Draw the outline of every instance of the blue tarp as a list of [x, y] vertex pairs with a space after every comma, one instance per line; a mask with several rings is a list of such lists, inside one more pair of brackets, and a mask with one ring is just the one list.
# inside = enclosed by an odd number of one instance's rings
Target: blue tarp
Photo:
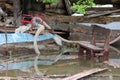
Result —
[[[33, 42], [34, 40], [34, 35], [27, 33], [7, 33], [7, 43], [14, 43], [25, 42]], [[38, 41], [46, 40], [47, 39], [54, 38], [54, 35], [49, 33], [41, 35], [38, 37]], [[5, 44], [6, 42], [6, 40], [5, 33], [0, 33], [0, 45]]]

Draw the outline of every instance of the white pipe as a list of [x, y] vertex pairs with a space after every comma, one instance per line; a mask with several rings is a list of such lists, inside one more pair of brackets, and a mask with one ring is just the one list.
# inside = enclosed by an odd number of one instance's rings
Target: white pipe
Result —
[[118, 37], [111, 41], [110, 40], [110, 44], [114, 44], [116, 42], [120, 40], [120, 36], [118, 36]]
[[39, 24], [36, 25], [39, 26], [39, 27], [35, 35], [34, 42], [34, 48], [37, 55], [35, 58], [34, 65], [35, 71], [37, 75], [43, 75], [43, 73], [39, 71], [37, 64], [38, 64], [38, 59], [40, 55], [40, 52], [37, 45], [37, 40], [40, 33], [40, 32], [44, 30], [45, 28], [43, 25]]

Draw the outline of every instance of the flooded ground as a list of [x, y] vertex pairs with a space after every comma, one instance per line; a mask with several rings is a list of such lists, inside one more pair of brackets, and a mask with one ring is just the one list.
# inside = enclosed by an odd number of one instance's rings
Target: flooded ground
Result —
[[[64, 77], [70, 76], [81, 72], [87, 70], [89, 70], [95, 68], [107, 68], [109, 69], [105, 72], [104, 72], [97, 74], [91, 75], [87, 77], [86, 77], [82, 80], [119, 80], [120, 78], [120, 69], [116, 68], [114, 68], [103, 63], [94, 63], [89, 60], [77, 59], [73, 58], [65, 60], [59, 60], [55, 63], [49, 61], [50, 57], [47, 61], [43, 61], [43, 58], [40, 58], [39, 61], [41, 61], [38, 65], [38, 67], [39, 71], [43, 73], [44, 75], [48, 75], [59, 76], [61, 79], [61, 76]], [[33, 76], [31, 77], [35, 77], [37, 76], [34, 68], [34, 62], [35, 56], [36, 58], [35, 52], [33, 48], [33, 42], [32, 45], [28, 43], [22, 43], [22, 45], [18, 44], [13, 44], [12, 46], [8, 45], [8, 49], [4, 48], [0, 48], [0, 52], [2, 53], [0, 60], [1, 61], [0, 68], [0, 76], [4, 76], [19, 77], [30, 77], [30, 79], [32, 74]], [[49, 56], [54, 55], [59, 55], [60, 53], [60, 47], [55, 45], [52, 45], [51, 46], [51, 41], [48, 42], [43, 44], [43, 42], [37, 44], [40, 44], [40, 46], [39, 48], [41, 52], [41, 55], [44, 55], [45, 57], [49, 55]], [[120, 64], [120, 47], [117, 47], [117, 50], [115, 47], [113, 48], [110, 47], [110, 60], [119, 64]], [[76, 39], [75, 37], [85, 40], [89, 40], [90, 39], [88, 36], [89, 33], [87, 32], [92, 32], [87, 28], [89, 27], [84, 27], [87, 29], [82, 28], [80, 30], [82, 29], [81, 34], [83, 34], [83, 36], [76, 36], [76, 35], [72, 36], [71, 39]], [[68, 52], [70, 53], [65, 53], [67, 58], [70, 55], [76, 55], [77, 57], [77, 49], [75, 45], [67, 45], [67, 49], [65, 46], [61, 46], [66, 48], [63, 49], [63, 51], [68, 49], [69, 48]], [[10, 64], [3, 65], [2, 62], [4, 60], [6, 60], [6, 58], [9, 63], [10, 61]], [[55, 56], [51, 58], [53, 62], [55, 60], [57, 56]], [[9, 54], [6, 54], [6, 50], [8, 50]], [[47, 44], [50, 42], [49, 47]], [[76, 48], [72, 50], [73, 47], [75, 47]], [[45, 65], [45, 64], [49, 64], [50, 65]], [[85, 34], [86, 32], [87, 36]], [[54, 78], [55, 80], [57, 79], [55, 78]], [[11, 59], [14, 58], [16, 59]], [[90, 34], [89, 36], [91, 36]], [[53, 44], [53, 40], [52, 43]], [[61, 80], [60, 78], [59, 80]]]
[[[116, 68], [114, 68], [103, 63], [94, 63], [89, 60], [77, 59], [73, 58], [65, 60], [59, 60], [55, 63], [54, 63], [49, 60], [44, 60], [46, 61], [39, 59], [38, 69], [45, 75], [53, 75], [54, 77], [59, 76], [59, 78], [73, 75], [77, 73], [79, 73], [86, 70], [86, 71], [95, 68], [107, 68], [109, 69], [105, 72], [100, 73], [92, 75], [89, 76], [82, 79], [83, 80], [120, 80], [120, 69]], [[32, 46], [28, 44], [27, 44], [20, 47], [20, 44], [19, 47], [15, 47], [15, 45], [11, 46], [7, 45], [11, 48], [5, 49], [7, 48], [1, 48], [1, 45], [0, 48], [0, 78], [1, 76], [18, 77], [22, 77], [27, 78], [25, 77], [33, 78], [37, 77], [34, 67], [34, 60], [36, 56], [33, 47], [33, 43]], [[76, 39], [74, 38], [79, 38], [79, 40], [84, 40], [86, 41], [90, 39], [91, 35], [89, 35], [89, 31], [91, 34], [91, 31], [86, 27], [83, 28], [81, 25], [74, 25], [80, 22], [86, 22], [97, 23], [106, 24], [114, 21], [118, 21], [120, 20], [119, 17], [109, 17], [101, 16], [97, 18], [87, 18], [87, 16], [85, 17], [78, 17], [68, 16], [56, 15], [52, 14], [55, 16], [51, 16], [45, 15], [45, 21], [48, 21], [46, 22], [51, 23], [50, 26], [52, 26], [53, 29], [63, 30], [67, 31], [70, 30], [70, 32], [75, 32], [75, 33], [73, 34], [69, 33], [72, 35], [71, 40]], [[42, 49], [44, 49], [45, 50], [41, 52], [41, 55], [44, 55], [45, 57], [48, 55], [50, 56], [56, 54], [58, 55], [60, 53], [59, 51], [59, 47], [54, 48], [51, 46], [47, 47], [46, 45], [42, 45]], [[110, 48], [110, 60], [119, 64], [120, 64], [120, 47], [116, 47], [119, 49], [114, 48]], [[74, 51], [67, 53], [66, 54], [67, 57], [72, 54], [77, 55], [77, 51], [75, 49]], [[96, 9], [96, 12], [89, 12], [90, 14], [94, 13], [101, 11], [100, 13], [104, 13], [103, 11], [99, 9]], [[104, 11], [110, 11], [113, 9], [103, 8]], [[57, 50], [53, 52], [52, 50], [46, 50], [49, 48]], [[55, 56], [51, 58], [51, 59], [55, 60], [57, 56]], [[6, 64], [2, 64], [2, 61], [6, 62]], [[76, 32], [78, 32], [81, 34], [79, 36]], [[118, 29], [119, 25], [119, 23], [117, 27]], [[56, 78], [51, 78], [54, 79], [56, 80]], [[115, 37], [117, 36], [112, 35]], [[48, 64], [50, 65], [45, 65]], [[91, 10], [93, 11], [93, 9]], [[79, 27], [81, 26], [81, 28]], [[65, 48], [64, 50], [66, 50]], [[40, 75], [39, 77], [41, 77]], [[61, 80], [60, 78], [59, 80]], [[88, 35], [85, 35], [86, 34]], [[11, 39], [10, 40], [11, 42]], [[10, 63], [7, 63], [8, 62]]]
[[[89, 60], [77, 59], [73, 59], [71, 60], [60, 60], [57, 62], [51, 65], [44, 65], [45, 63], [48, 64], [45, 62], [43, 62], [44, 64], [38, 64], [38, 67], [41, 72], [45, 75], [63, 75], [63, 77], [66, 76], [75, 75], [73, 74], [79, 73], [83, 71], [88, 70], [95, 68], [107, 68], [109, 69], [105, 72], [104, 72], [97, 74], [91, 75], [81, 80], [119, 80], [120, 78], [120, 69], [116, 68], [114, 68], [105, 64], [101, 63], [94, 63]], [[0, 65], [1, 69], [0, 68], [1, 72], [0, 70], [0, 76], [10, 76], [15, 77], [19, 76], [24, 77], [22, 76], [26, 77], [24, 76], [30, 77], [30, 75], [32, 75], [36, 74], [35, 71], [34, 66], [33, 68], [34, 64], [34, 58], [33, 56], [25, 59], [20, 59], [23, 61], [21, 62], [17, 61], [17, 64], [15, 60], [10, 67], [11, 67], [11, 71], [10, 69], [4, 70], [1, 66], [3, 65]], [[110, 60], [112, 60], [112, 61], [117, 63], [120, 64], [120, 54], [115, 51], [111, 49], [110, 50]], [[40, 54], [45, 55], [58, 54], [58, 53], [56, 50], [55, 52], [49, 51], [42, 51], [42, 53]], [[66, 53], [66, 55], [77, 55], [77, 53], [75, 52], [69, 52], [71, 53]], [[13, 67], [17, 67], [19, 64], [19, 68], [12, 69]], [[27, 66], [28, 68], [23, 67], [26, 66], [25, 64], [27, 64]], [[17, 65], [12, 65], [15, 63]], [[55, 78], [54, 78], [55, 80], [57, 79]], [[42, 61], [41, 59], [40, 61]]]

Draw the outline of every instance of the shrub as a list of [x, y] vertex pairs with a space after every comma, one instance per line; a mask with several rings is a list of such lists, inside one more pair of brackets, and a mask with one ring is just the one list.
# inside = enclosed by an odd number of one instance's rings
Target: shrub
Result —
[[89, 7], [91, 7], [95, 5], [94, 0], [80, 0], [75, 3], [74, 2], [72, 6], [71, 7], [71, 8], [73, 11], [74, 12], [85, 14], [86, 13], [86, 9]]
[[53, 5], [56, 5], [56, 0], [43, 0], [43, 3], [49, 3]]

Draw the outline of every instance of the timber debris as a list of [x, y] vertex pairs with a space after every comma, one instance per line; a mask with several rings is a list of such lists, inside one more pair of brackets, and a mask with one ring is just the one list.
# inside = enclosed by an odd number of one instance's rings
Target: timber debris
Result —
[[102, 16], [110, 14], [117, 12], [120, 12], [120, 9], [116, 10], [108, 11], [107, 12], [95, 14], [89, 15], [86, 17], [90, 18]]
[[85, 71], [82, 72], [69, 77], [62, 79], [65, 80], [77, 80], [85, 77], [96, 73], [102, 72], [107, 70], [107, 68], [99, 69], [101, 68], [96, 68], [94, 69], [93, 69]]

